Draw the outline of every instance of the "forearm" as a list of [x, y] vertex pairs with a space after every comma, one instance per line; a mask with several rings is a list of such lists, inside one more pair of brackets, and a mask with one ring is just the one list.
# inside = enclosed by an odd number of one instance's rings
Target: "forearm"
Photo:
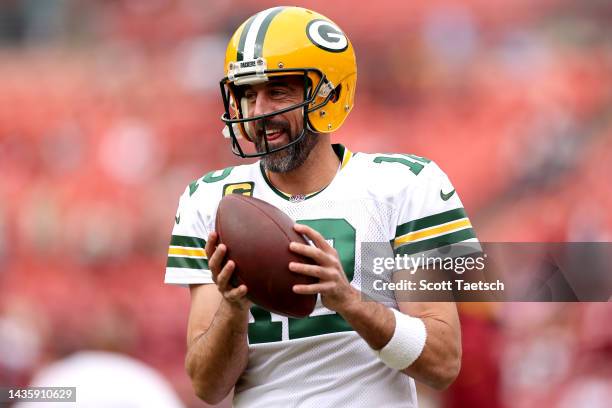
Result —
[[248, 312], [229, 305], [226, 301], [222, 301], [209, 328], [203, 333], [194, 338], [188, 348], [186, 359], [186, 369], [192, 381], [195, 392], [201, 399], [209, 403], [216, 403], [222, 400], [230, 391], [247, 365], [248, 357], [247, 335], [248, 331]]
[[[420, 381], [437, 389], [446, 388], [456, 377], [459, 371], [461, 357], [460, 334], [457, 329], [440, 317], [433, 315], [422, 315], [417, 317], [422, 319], [426, 328], [427, 336], [424, 348], [416, 361], [406, 368], [402, 372]], [[379, 350], [386, 346], [393, 336], [395, 329], [395, 318], [392, 311], [383, 305], [375, 302], [360, 301], [339, 312], [372, 349]]]
[[434, 388], [439, 390], [447, 388], [456, 378], [459, 372], [461, 364], [461, 348], [460, 333], [456, 333], [454, 329], [447, 322], [432, 316], [421, 317], [426, 327], [427, 335], [425, 346], [419, 357], [415, 362], [405, 369], [401, 371]]
[[358, 300], [348, 307], [338, 312], [351, 326], [368, 344], [373, 350], [378, 350], [384, 347], [393, 336], [395, 326], [393, 313], [390, 309], [379, 303], [372, 301], [366, 301]]

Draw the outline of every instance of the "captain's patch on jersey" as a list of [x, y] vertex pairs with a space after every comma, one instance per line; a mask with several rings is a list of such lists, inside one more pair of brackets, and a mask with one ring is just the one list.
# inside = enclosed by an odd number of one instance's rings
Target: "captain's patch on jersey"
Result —
[[252, 196], [254, 188], [254, 182], [243, 182], [239, 183], [234, 183], [228, 184], [223, 187], [223, 192], [222, 196], [230, 194], [238, 194], [246, 196]]

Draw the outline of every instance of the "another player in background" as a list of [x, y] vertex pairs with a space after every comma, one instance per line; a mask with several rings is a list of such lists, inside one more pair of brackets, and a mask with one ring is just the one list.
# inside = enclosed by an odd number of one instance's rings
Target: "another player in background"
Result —
[[[362, 242], [375, 242], [388, 247], [389, 254], [419, 254], [460, 243], [477, 240], [451, 182], [435, 163], [414, 155], [353, 153], [342, 145], [331, 144], [330, 135], [342, 125], [353, 106], [356, 81], [356, 61], [351, 43], [338, 26], [320, 14], [298, 7], [277, 7], [261, 11], [244, 22], [231, 38], [226, 55], [226, 77], [221, 81], [225, 113], [223, 117], [234, 153], [243, 157], [260, 157], [259, 162], [211, 172], [190, 184], [180, 199], [171, 242], [165, 279], [167, 283], [189, 285], [192, 297], [188, 328], [186, 367], [198, 396], [208, 403], [219, 403], [235, 386], [234, 407], [300, 406], [305, 407], [417, 407], [414, 378], [438, 389], [446, 388], [458, 375], [461, 357], [460, 326], [454, 302], [402, 302], [393, 297], [385, 304], [364, 300], [360, 288], [371, 280], [367, 268], [361, 269]], [[320, 293], [315, 311], [306, 319], [294, 319], [276, 315], [250, 303], [245, 296], [248, 290], [244, 285], [234, 288], [229, 283], [235, 263], [225, 259], [226, 247], [218, 243], [214, 227], [216, 209], [223, 194], [239, 193], [260, 198], [280, 208], [298, 222], [294, 229], [310, 238], [316, 247], [292, 243], [289, 249], [312, 258], [317, 265], [290, 264], [291, 271], [319, 277], [320, 283], [294, 287], [295, 293]]]

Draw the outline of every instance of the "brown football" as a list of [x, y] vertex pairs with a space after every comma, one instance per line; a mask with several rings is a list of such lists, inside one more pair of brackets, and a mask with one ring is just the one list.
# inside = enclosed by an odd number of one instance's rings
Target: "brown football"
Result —
[[230, 194], [222, 198], [217, 211], [215, 225], [221, 243], [227, 246], [227, 259], [233, 260], [236, 266], [231, 282], [236, 287], [243, 283], [248, 287], [247, 297], [256, 304], [272, 312], [291, 317], [301, 318], [309, 315], [314, 310], [317, 295], [301, 295], [293, 292], [292, 287], [296, 284], [310, 284], [318, 282], [316, 278], [292, 272], [288, 269], [289, 262], [314, 263], [311, 259], [296, 254], [289, 250], [289, 243], [293, 241], [307, 244], [306, 240], [293, 230], [294, 221], [282, 211], [262, 200], [237, 194]]

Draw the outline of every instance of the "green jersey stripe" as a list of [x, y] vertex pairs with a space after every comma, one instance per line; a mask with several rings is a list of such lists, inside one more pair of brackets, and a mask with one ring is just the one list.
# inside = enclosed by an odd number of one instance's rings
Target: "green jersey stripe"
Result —
[[341, 144], [333, 144], [332, 147], [336, 155], [339, 159], [342, 164], [342, 160], [343, 161], [346, 150], [347, 150], [345, 146]]
[[167, 263], [167, 267], [181, 268], [194, 269], [208, 269], [208, 261], [205, 259], [197, 258], [175, 257], [168, 257]]
[[173, 246], [178, 246], [196, 248], [204, 248], [206, 244], [205, 240], [200, 238], [188, 236], [172, 235], [170, 245]]
[[447, 234], [421, 241], [406, 244], [395, 249], [395, 254], [406, 255], [411, 255], [425, 251], [461, 242], [470, 239], [476, 238], [475, 234], [472, 228], [467, 228], [462, 230]]
[[400, 225], [396, 228], [396, 232], [395, 236], [396, 238], [404, 235], [408, 233], [435, 226], [468, 217], [467, 216], [463, 208], [458, 208], [429, 216], [414, 220], [408, 222]]

